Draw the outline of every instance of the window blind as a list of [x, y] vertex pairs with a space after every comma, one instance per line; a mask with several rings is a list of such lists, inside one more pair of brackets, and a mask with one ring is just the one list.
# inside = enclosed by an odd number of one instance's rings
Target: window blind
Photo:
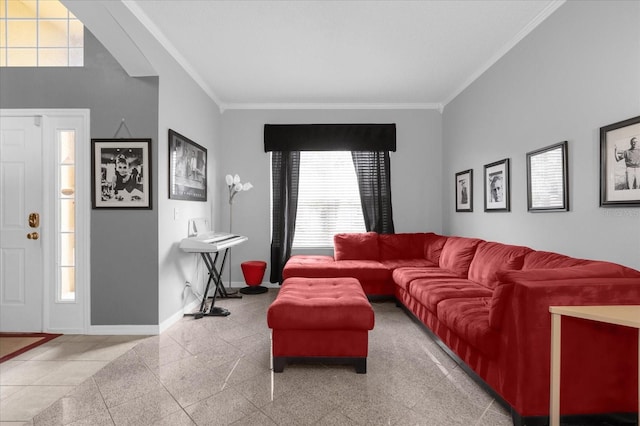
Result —
[[302, 151], [300, 155], [300, 171], [297, 216], [293, 244], [293, 248], [307, 248], [332, 247], [334, 234], [342, 232], [365, 232], [365, 227], [356, 176], [351, 154], [347, 151]]

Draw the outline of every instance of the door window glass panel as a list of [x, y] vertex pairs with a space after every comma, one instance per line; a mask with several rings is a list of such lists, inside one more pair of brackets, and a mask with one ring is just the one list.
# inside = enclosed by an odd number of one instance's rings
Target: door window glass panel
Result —
[[59, 130], [56, 139], [58, 143], [58, 181], [57, 190], [58, 244], [59, 257], [58, 261], [57, 302], [72, 302], [76, 300], [75, 285], [75, 245], [76, 241], [75, 224], [76, 219], [75, 202], [76, 193], [75, 174], [75, 143], [76, 135], [74, 130]]

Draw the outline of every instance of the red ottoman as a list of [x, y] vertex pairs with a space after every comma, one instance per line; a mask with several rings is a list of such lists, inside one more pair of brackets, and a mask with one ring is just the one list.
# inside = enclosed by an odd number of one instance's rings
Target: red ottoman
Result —
[[358, 280], [354, 278], [310, 278], [292, 277], [284, 281], [277, 297], [268, 309], [267, 316], [268, 327], [272, 329], [272, 343], [273, 367], [275, 372], [283, 372], [285, 364], [295, 362], [354, 363], [357, 373], [366, 373], [366, 359], [368, 352], [368, 331], [374, 328], [374, 312]]

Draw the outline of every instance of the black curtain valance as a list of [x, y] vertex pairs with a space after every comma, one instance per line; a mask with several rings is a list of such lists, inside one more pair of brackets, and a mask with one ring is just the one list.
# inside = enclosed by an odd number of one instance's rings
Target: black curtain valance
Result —
[[396, 151], [396, 129], [395, 124], [265, 124], [264, 131], [264, 152], [275, 151]]

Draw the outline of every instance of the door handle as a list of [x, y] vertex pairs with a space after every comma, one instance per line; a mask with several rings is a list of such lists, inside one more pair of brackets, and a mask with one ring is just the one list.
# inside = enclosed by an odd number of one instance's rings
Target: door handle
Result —
[[31, 213], [30, 212], [28, 221], [29, 223], [29, 227], [34, 228], [38, 228], [39, 226], [39, 214], [37, 213]]
[[34, 240], [38, 240], [39, 238], [39, 233], [37, 232], [32, 232], [28, 234], [27, 235], [27, 239]]

